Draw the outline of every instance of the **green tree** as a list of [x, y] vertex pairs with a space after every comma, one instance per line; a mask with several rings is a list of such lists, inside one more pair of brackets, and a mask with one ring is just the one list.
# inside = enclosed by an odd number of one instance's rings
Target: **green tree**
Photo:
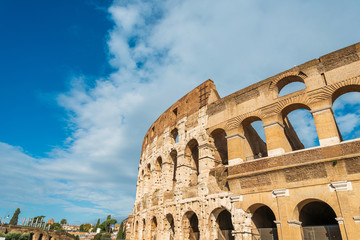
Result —
[[93, 232], [96, 232], [97, 228], [99, 228], [100, 223], [100, 219], [99, 218], [93, 230]]
[[89, 232], [90, 228], [91, 228], [91, 224], [87, 223], [83, 225], [83, 231], [88, 232]]
[[77, 234], [75, 237], [75, 240], [79, 240], [79, 236]]
[[105, 233], [101, 234], [101, 240], [111, 240], [111, 234], [109, 233]]
[[66, 219], [62, 219], [60, 222], [61, 225], [66, 225], [67, 224], [67, 220]]
[[18, 221], [18, 217], [21, 212], [19, 208], [17, 208], [12, 218], [11, 219], [9, 224], [12, 225], [17, 225]]
[[94, 236], [94, 240], [101, 240], [101, 233], [99, 233]]
[[53, 223], [52, 225], [51, 223], [50, 229], [53, 230], [59, 231], [63, 230], [61, 224], [57, 223]]
[[44, 216], [38, 216], [33, 218], [33, 222], [37, 222], [37, 221], [42, 219], [46, 217]]
[[79, 231], [82, 232], [84, 231], [83, 226], [85, 225], [81, 224], [79, 228]]
[[126, 229], [123, 223], [122, 221], [117, 235], [117, 239], [125, 239], [126, 237]]
[[111, 215], [108, 215], [107, 218], [107, 220], [111, 219]]

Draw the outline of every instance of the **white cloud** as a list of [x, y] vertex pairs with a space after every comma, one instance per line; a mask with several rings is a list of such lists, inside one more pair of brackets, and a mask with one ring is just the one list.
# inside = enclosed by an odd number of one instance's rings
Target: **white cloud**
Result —
[[[109, 13], [114, 22], [114, 28], [109, 32], [108, 47], [111, 58], [109, 63], [118, 69], [113, 73], [97, 81], [94, 87], [90, 87], [85, 84], [86, 76], [75, 76], [69, 91], [58, 96], [58, 103], [69, 113], [68, 120], [71, 135], [65, 141], [65, 146], [55, 148], [48, 159], [35, 159], [28, 156], [19, 149], [6, 145], [0, 146], [0, 154], [7, 154], [19, 164], [8, 165], [10, 176], [30, 168], [30, 173], [16, 179], [13, 186], [27, 180], [27, 189], [22, 192], [27, 198], [32, 185], [39, 196], [47, 200], [59, 201], [67, 212], [88, 212], [88, 217], [98, 218], [98, 214], [115, 212], [125, 215], [130, 213], [133, 205], [137, 172], [142, 139], [151, 123], [174, 102], [206, 79], [213, 78], [222, 97], [291, 67], [353, 43], [359, 38], [350, 23], [360, 22], [359, 6], [355, 0], [345, 4], [335, 1], [306, 2], [302, 1], [247, 1], [186, 1], [116, 1], [109, 9]], [[312, 131], [307, 118], [305, 122], [299, 123], [303, 128], [305, 145], [313, 145], [316, 132]], [[338, 17], [334, 18], [334, 11]]]

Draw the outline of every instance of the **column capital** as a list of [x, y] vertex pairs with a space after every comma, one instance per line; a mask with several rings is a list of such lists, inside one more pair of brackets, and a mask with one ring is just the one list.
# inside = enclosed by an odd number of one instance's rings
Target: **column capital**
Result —
[[341, 217], [339, 217], [337, 218], [334, 219], [339, 223], [337, 224], [344, 224], [344, 219]]
[[265, 128], [276, 126], [280, 126], [282, 128], [286, 127], [283, 125], [285, 124], [283, 124], [278, 121], [274, 121], [263, 125], [264, 129]]
[[234, 196], [230, 196], [231, 203], [243, 201], [243, 195], [232, 195]]
[[315, 109], [310, 111], [313, 115], [320, 114], [323, 112], [330, 110], [333, 114], [333, 110], [331, 106], [326, 106], [321, 108]]
[[329, 187], [331, 192], [336, 191], [348, 191], [352, 190], [352, 185], [350, 181], [340, 181], [336, 182], [333, 182], [329, 184]]
[[360, 223], [360, 216], [354, 216], [353, 218], [355, 222], [356, 223]]
[[282, 197], [289, 196], [289, 190], [287, 189], [277, 189], [272, 191], [272, 196], [273, 198]]
[[245, 136], [242, 135], [238, 133], [234, 134], [232, 134], [228, 136], [225, 136], [226, 139], [229, 140], [236, 138], [245, 139]]
[[289, 220], [287, 221], [290, 226], [292, 226], [301, 227], [302, 222], [295, 220]]

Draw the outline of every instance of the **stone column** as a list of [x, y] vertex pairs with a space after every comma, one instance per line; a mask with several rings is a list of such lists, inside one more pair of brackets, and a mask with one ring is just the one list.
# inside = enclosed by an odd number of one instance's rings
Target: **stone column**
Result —
[[282, 120], [278, 119], [277, 121], [267, 122], [267, 123], [263, 125], [265, 132], [267, 148], [269, 157], [284, 154], [285, 152], [289, 152], [293, 150], [292, 149], [286, 137], [284, 130], [284, 126]]
[[284, 229], [284, 239], [287, 239], [292, 240], [290, 239], [298, 240], [302, 240], [302, 229], [301, 222], [296, 220], [289, 220], [287, 221], [288, 225], [287, 229]]
[[190, 167], [188, 162], [184, 153], [180, 153], [182, 154], [178, 154], [177, 163], [176, 179], [177, 181], [176, 183], [177, 187], [181, 187], [180, 188], [189, 186], [190, 170], [191, 167]]
[[314, 119], [317, 131], [320, 144], [320, 146], [327, 146], [339, 143], [341, 139], [335, 119], [333, 115], [333, 111], [330, 105], [322, 108], [315, 109], [311, 111], [312, 114]]
[[231, 165], [236, 165], [242, 162], [244, 162], [245, 158], [245, 137], [242, 129], [234, 129], [230, 131], [226, 137], [227, 141], [228, 153], [228, 163], [231, 167]]

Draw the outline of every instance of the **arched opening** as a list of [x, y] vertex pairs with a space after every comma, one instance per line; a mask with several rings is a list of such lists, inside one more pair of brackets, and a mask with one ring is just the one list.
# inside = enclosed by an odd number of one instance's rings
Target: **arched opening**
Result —
[[254, 205], [249, 209], [252, 214], [252, 234], [255, 240], [256, 239], [271, 239], [278, 240], [278, 234], [276, 225], [274, 221], [276, 220], [275, 216], [273, 212], [268, 206], [260, 204], [255, 204], [257, 205]]
[[246, 142], [244, 151], [246, 160], [251, 160], [259, 158], [268, 156], [264, 128], [262, 127], [263, 123], [260, 118], [256, 117], [249, 117], [242, 122], [242, 124], [244, 131], [244, 136], [246, 140]]
[[156, 217], [153, 217], [151, 221], [151, 240], [155, 240], [157, 239], [156, 235], [157, 237], [157, 222]]
[[341, 240], [341, 233], [338, 224], [336, 220], [336, 215], [333, 209], [329, 205], [324, 202], [320, 201], [312, 201], [312, 202], [305, 204], [301, 209], [299, 213], [299, 221], [302, 222], [302, 226], [303, 230], [304, 240], [320, 239], [329, 240]]
[[176, 182], [176, 178], [177, 162], [177, 152], [176, 150], [172, 150], [170, 153], [170, 155], [172, 162], [173, 165], [172, 174], [173, 172], [172, 177], [173, 182]]
[[333, 105], [334, 116], [338, 127], [339, 133], [343, 140], [349, 140], [353, 139], [360, 138], [360, 85], [350, 85], [352, 86], [347, 86], [339, 89], [335, 91], [332, 97]]
[[33, 236], [34, 238], [34, 233], [30, 233], [30, 237], [29, 240], [34, 240], [34, 239]]
[[320, 146], [319, 141], [315, 124], [314, 118], [310, 112], [310, 108], [303, 104], [293, 104], [282, 110], [282, 114], [284, 127], [284, 131], [290, 145], [293, 151], [311, 147]]
[[43, 234], [40, 234], [38, 238], [38, 240], [42, 240], [43, 238]]
[[183, 235], [184, 239], [195, 240], [199, 240], [200, 238], [200, 232], [198, 226], [198, 218], [197, 216], [194, 212], [190, 211], [184, 215], [182, 223], [183, 229]]
[[276, 86], [274, 90], [275, 91], [275, 95], [279, 97], [298, 91], [304, 88], [306, 88], [305, 81], [304, 83], [303, 77], [307, 77], [306, 76], [304, 73], [300, 72], [299, 75], [291, 75], [283, 78], [279, 81], [276, 84]]
[[213, 137], [215, 148], [215, 158], [219, 163], [220, 161], [223, 165], [227, 165], [228, 163], [228, 152], [227, 145], [226, 132], [222, 129], [215, 129], [211, 134], [212, 139]]
[[167, 214], [166, 217], [165, 229], [166, 235], [166, 240], [174, 240], [175, 236], [175, 224], [174, 219], [172, 215], [173, 214]]
[[143, 219], [142, 234], [142, 238], [143, 240], [146, 239], [146, 223], [145, 219]]
[[139, 231], [138, 227], [139, 229], [138, 225], [139, 225], [138, 221], [135, 222], [134, 233], [134, 239], [137, 240], [138, 240], [138, 229]]
[[306, 88], [306, 85], [302, 82], [293, 82], [284, 86], [279, 93], [279, 97], [280, 97], [296, 92]]
[[154, 183], [156, 187], [158, 187], [159, 188], [161, 184], [162, 165], [162, 158], [160, 157], [158, 157], [155, 163], [154, 176], [155, 183]]
[[178, 130], [179, 129], [175, 128], [171, 131], [170, 135], [173, 141], [173, 143], [178, 143], [179, 138], [178, 134]]
[[197, 185], [198, 181], [199, 167], [199, 152], [198, 143], [195, 139], [191, 139], [193, 140], [190, 140], [186, 147], [185, 154], [186, 159], [187, 157], [187, 164], [189, 165], [190, 169], [189, 180], [189, 184], [190, 186], [194, 186]]
[[232, 222], [231, 214], [227, 209], [221, 208], [216, 208], [210, 215], [209, 223], [210, 229], [211, 239], [226, 240], [234, 240], [234, 237], [232, 236], [232, 232], [234, 229]]

